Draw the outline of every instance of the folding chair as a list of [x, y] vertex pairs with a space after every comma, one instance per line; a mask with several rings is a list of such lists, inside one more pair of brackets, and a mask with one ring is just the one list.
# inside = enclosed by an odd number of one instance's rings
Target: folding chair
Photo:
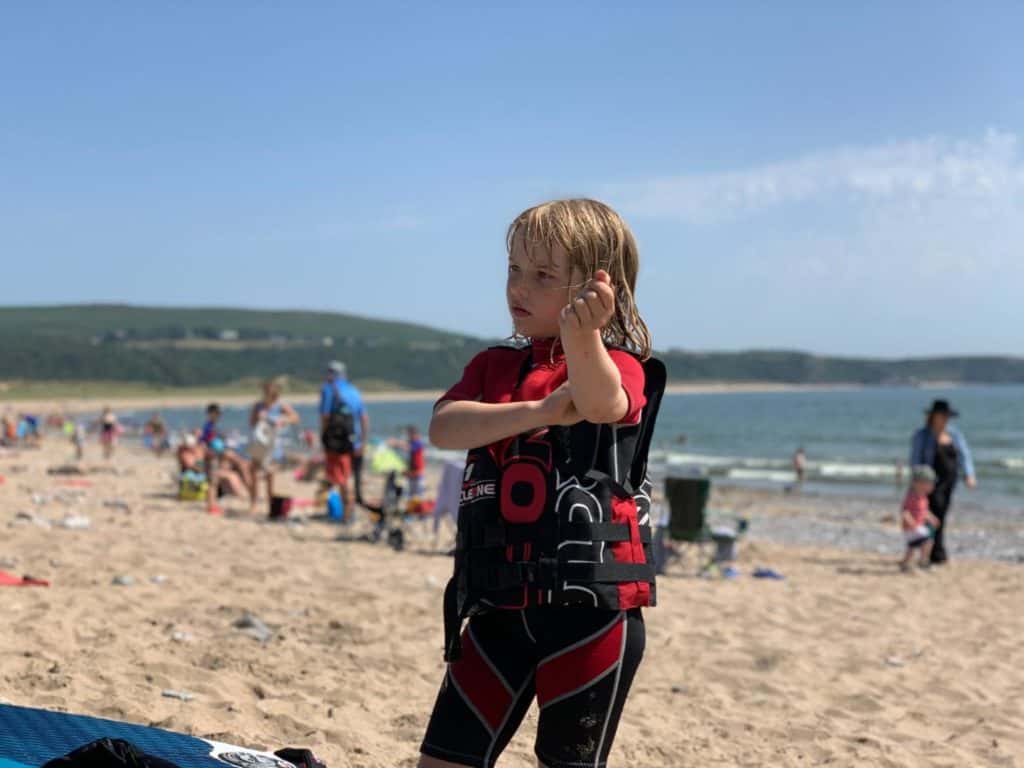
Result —
[[708, 498], [710, 494], [710, 479], [701, 477], [666, 477], [665, 482], [665, 496], [670, 510], [668, 532], [672, 542], [683, 547], [676, 546], [676, 555], [684, 561], [684, 549], [689, 550], [696, 548], [698, 561], [696, 573], [700, 574], [706, 569], [710, 561], [704, 550], [713, 543], [712, 534], [707, 524], [706, 509]]

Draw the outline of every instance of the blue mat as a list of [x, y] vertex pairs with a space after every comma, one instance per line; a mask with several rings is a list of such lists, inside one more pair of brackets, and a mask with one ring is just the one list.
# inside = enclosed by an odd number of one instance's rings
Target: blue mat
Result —
[[195, 737], [143, 726], [89, 717], [0, 704], [0, 768], [37, 768], [52, 759], [59, 757], [92, 741], [106, 737], [126, 740], [144, 752], [170, 761], [182, 768], [223, 768], [227, 765], [243, 768], [295, 768], [291, 764], [272, 755], [208, 741]]

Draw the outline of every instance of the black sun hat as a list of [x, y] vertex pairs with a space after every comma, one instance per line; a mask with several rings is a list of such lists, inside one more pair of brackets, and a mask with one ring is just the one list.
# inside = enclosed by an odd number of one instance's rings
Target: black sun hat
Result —
[[944, 414], [952, 418], [959, 416], [959, 412], [952, 408], [948, 400], [942, 399], [937, 399], [933, 401], [930, 409], [925, 412], [929, 416], [937, 414]]

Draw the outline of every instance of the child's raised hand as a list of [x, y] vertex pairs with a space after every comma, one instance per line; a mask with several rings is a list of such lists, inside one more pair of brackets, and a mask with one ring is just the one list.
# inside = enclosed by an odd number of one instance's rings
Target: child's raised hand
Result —
[[541, 401], [541, 412], [544, 426], [571, 426], [583, 420], [578, 412], [572, 399], [569, 383], [567, 382], [557, 388]]
[[615, 295], [608, 272], [599, 269], [592, 279], [586, 283], [573, 301], [562, 309], [560, 316], [560, 333], [564, 337], [568, 334], [584, 334], [602, 330], [613, 317], [615, 308]]

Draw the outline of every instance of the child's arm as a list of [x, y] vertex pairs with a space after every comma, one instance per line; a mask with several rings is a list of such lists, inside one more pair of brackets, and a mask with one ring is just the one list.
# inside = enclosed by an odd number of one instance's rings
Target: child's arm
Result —
[[466, 450], [479, 447], [544, 426], [569, 425], [579, 422], [582, 418], [575, 407], [567, 385], [563, 385], [542, 400], [510, 403], [483, 403], [469, 400], [443, 401], [435, 407], [429, 430], [429, 438], [432, 444], [440, 448]]
[[933, 513], [929, 511], [926, 515], [926, 520], [932, 527], [937, 528], [941, 527], [942, 523]]
[[906, 509], [903, 509], [901, 515], [902, 523], [904, 526], [909, 528], [913, 526], [914, 522], [913, 517], [910, 511]]
[[614, 315], [615, 298], [608, 273], [599, 269], [573, 302], [563, 309], [560, 320], [560, 334], [565, 353], [573, 401], [582, 419], [594, 423], [615, 423], [624, 418], [629, 409], [629, 400], [623, 388], [620, 373], [607, 351], [601, 337], [601, 331]]

